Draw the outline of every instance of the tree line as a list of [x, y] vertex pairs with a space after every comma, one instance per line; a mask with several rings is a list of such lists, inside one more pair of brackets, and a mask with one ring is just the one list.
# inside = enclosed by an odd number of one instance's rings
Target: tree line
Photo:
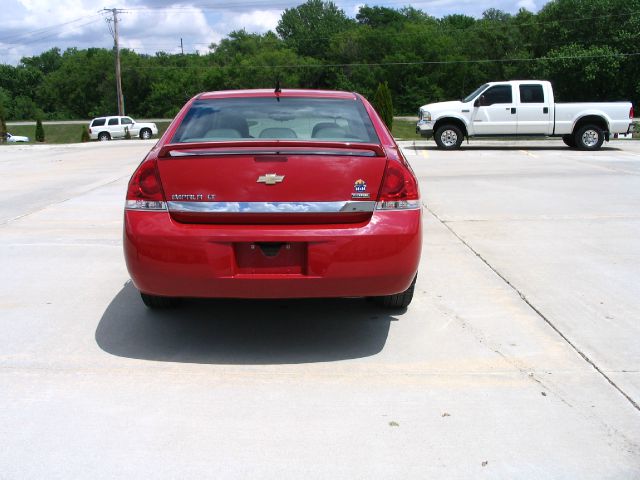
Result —
[[[552, 80], [558, 101], [609, 100], [630, 100], [635, 104], [640, 92], [640, 53], [636, 47], [640, 33], [640, 0], [551, 0], [537, 14], [521, 8], [515, 15], [491, 8], [479, 18], [456, 14], [439, 18], [413, 7], [396, 8], [363, 5], [353, 19], [331, 1], [312, 0], [284, 11], [275, 30], [262, 34], [236, 30], [202, 54], [170, 54], [162, 51], [150, 56], [126, 49], [121, 52], [122, 78], [127, 115], [143, 117], [172, 117], [190, 96], [202, 91], [245, 88], [274, 88], [278, 80], [283, 88], [320, 88], [358, 91], [371, 100], [380, 84], [386, 84], [392, 93], [394, 114], [415, 114], [419, 106], [429, 102], [460, 98], [487, 81], [531, 78]], [[35, 56], [22, 58], [18, 66], [0, 64], [0, 107], [8, 120], [43, 118], [52, 119], [88, 118], [117, 112], [113, 50], [100, 48], [51, 49]]]

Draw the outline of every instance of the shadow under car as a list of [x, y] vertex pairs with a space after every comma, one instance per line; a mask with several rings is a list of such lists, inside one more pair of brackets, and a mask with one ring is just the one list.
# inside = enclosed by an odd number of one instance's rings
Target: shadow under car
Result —
[[102, 350], [116, 356], [157, 361], [208, 364], [292, 364], [333, 361], [371, 356], [381, 351], [387, 339], [390, 323], [398, 312], [389, 312], [363, 299], [290, 299], [282, 300], [186, 299], [177, 308], [168, 310], [149, 310], [143, 304], [137, 290], [129, 280], [109, 304], [100, 321], [95, 334], [96, 342]]

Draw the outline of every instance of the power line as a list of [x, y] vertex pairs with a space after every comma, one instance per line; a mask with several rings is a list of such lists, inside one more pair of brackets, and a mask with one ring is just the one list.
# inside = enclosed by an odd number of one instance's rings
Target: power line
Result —
[[[24, 33], [24, 38], [22, 39], [9, 42], [0, 40], [0, 44], [7, 45], [22, 45], [35, 44], [52, 37], [58, 36], [62, 33], [67, 31], [70, 29], [65, 28], [61, 31], [58, 30], [58, 26], [48, 27], [45, 29], [40, 29], [39, 33], [29, 32], [28, 35]], [[89, 17], [84, 17], [83, 20], [90, 18], [92, 19], [75, 26], [70, 30], [76, 30], [85, 26], [98, 22], [100, 19], [96, 15]], [[67, 22], [65, 25], [76, 22]]]
[[44, 27], [34, 30], [26, 32], [12, 34], [5, 37], [0, 37], [0, 43], [9, 44], [19, 44], [24, 42], [9, 42], [8, 39], [18, 39], [24, 37], [28, 37], [35, 34], [45, 33], [51, 30], [56, 30], [61, 27], [75, 23], [81, 21], [86, 20], [90, 18], [99, 16], [101, 14], [96, 14], [88, 17], [84, 16], [65, 22]]
[[[574, 18], [569, 18], [544, 21], [535, 20], [530, 22], [520, 23], [512, 21], [515, 17], [511, 16], [511, 21], [507, 23], [502, 23], [481, 19], [474, 19], [474, 23], [468, 27], [452, 27], [443, 23], [439, 18], [432, 26], [447, 33], [467, 33], [472, 30], [476, 32], [480, 31], [492, 32], [511, 29], [519, 30], [523, 27], [554, 25], [566, 23], [571, 23], [636, 16], [640, 19], [640, 10], [634, 10], [629, 12], [608, 14]], [[151, 13], [156, 12], [187, 11], [214, 10], [228, 10], [244, 8], [252, 4], [261, 4], [258, 2], [242, 2], [233, 4], [233, 8], [229, 8], [229, 4], [222, 6], [196, 6], [158, 7], [150, 6], [126, 8], [122, 11], [147, 11]], [[381, 32], [373, 29], [369, 32], [377, 38], [394, 38], [427, 36], [431, 33], [427, 31], [415, 32]], [[311, 40], [328, 40], [345, 37], [359, 32], [352, 28], [342, 32], [338, 32], [331, 36], [316, 36], [312, 35], [302, 36], [296, 38]], [[532, 43], [520, 44], [520, 46], [533, 46], [558, 44], [567, 42], [544, 42], [536, 44]], [[284, 3], [275, 1], [267, 5], [271, 6]], [[413, 2], [417, 4], [426, 2]], [[211, 45], [207, 43], [201, 45]]]
[[[169, 7], [163, 6], [151, 6], [129, 7], [121, 9], [121, 11], [133, 12], [137, 11], [158, 12], [189, 11], [230, 11], [245, 10], [254, 6], [262, 6], [269, 10], [276, 10], [283, 6], [291, 4], [291, 2], [271, 1], [267, 3], [255, 2], [237, 2], [216, 6], [207, 5], [173, 6]], [[474, 24], [467, 27], [453, 27], [447, 26], [447, 30], [452, 31], [465, 31], [480, 23], [485, 22], [484, 27], [501, 28], [505, 26], [520, 28], [521, 27], [551, 25], [566, 23], [571, 23], [623, 17], [627, 17], [640, 14], [640, 10], [626, 11], [628, 12], [596, 15], [584, 17], [557, 19], [544, 21], [536, 20], [520, 23], [514, 23], [507, 25], [498, 24], [490, 25], [486, 25], [486, 23], [497, 23], [490, 19], [468, 17], [474, 19]], [[447, 16], [439, 18], [433, 17], [423, 12], [440, 24]], [[509, 14], [511, 20], [517, 19], [516, 16]], [[428, 3], [430, 2], [419, 2], [415, 1], [411, 4]], [[407, 3], [403, 0], [397, 3]], [[354, 4], [359, 4], [359, 2], [354, 2]]]

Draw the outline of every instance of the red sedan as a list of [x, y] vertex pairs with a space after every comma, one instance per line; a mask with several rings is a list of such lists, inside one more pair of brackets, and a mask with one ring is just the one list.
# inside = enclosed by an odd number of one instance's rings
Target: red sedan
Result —
[[412, 299], [421, 250], [421, 208], [418, 183], [406, 159], [374, 109], [361, 95], [346, 92], [301, 90], [248, 90], [203, 93], [188, 101], [156, 145], [137, 168], [129, 183], [125, 209], [124, 250], [128, 270], [146, 305], [152, 308], [171, 307], [180, 297], [241, 298], [371, 297], [386, 307], [406, 307]]

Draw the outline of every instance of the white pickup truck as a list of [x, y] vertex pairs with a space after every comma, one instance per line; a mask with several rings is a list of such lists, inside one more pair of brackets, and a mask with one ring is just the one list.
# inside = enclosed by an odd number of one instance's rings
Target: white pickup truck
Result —
[[463, 100], [428, 104], [420, 107], [416, 132], [427, 138], [434, 137], [437, 146], [444, 149], [454, 149], [460, 146], [464, 137], [497, 136], [501, 137], [510, 136], [527, 137], [540, 136], [561, 137], [567, 146], [587, 150], [597, 150], [612, 134], [629, 133], [633, 130], [633, 108], [631, 102], [555, 103], [551, 83], [547, 81], [522, 80], [518, 81], [492, 82], [482, 85]]

